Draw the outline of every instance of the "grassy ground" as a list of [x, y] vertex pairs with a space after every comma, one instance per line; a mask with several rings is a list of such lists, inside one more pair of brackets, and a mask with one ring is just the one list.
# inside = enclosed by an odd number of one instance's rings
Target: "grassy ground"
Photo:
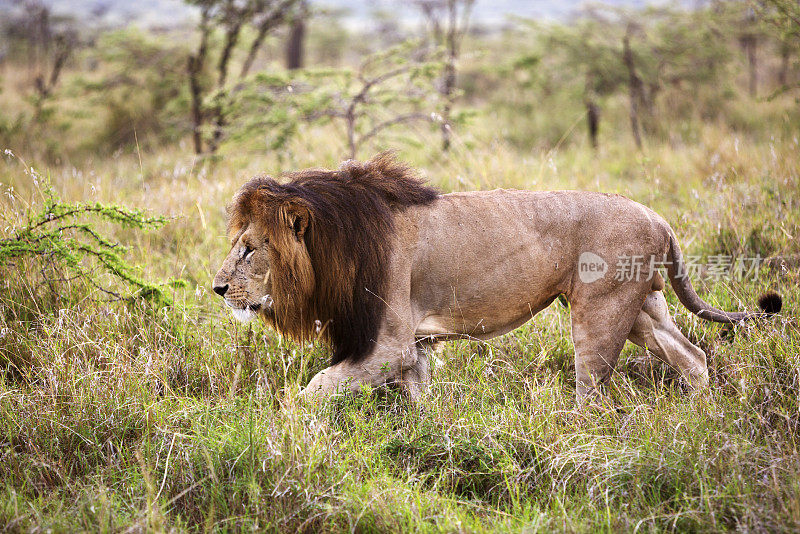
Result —
[[[421, 148], [400, 152], [445, 191], [500, 187], [543, 189], [573, 188], [621, 192], [654, 208], [673, 224], [687, 254], [773, 257], [756, 278], [695, 281], [704, 298], [725, 309], [752, 307], [758, 294], [771, 287], [784, 294], [784, 312], [772, 320], [727, 331], [690, 316], [667, 291], [678, 324], [709, 353], [712, 386], [706, 394], [690, 398], [672, 371], [632, 345], [626, 347], [605, 409], [576, 410], [568, 311], [555, 304], [517, 331], [487, 343], [449, 342], [436, 363], [430, 398], [415, 408], [391, 393], [345, 399], [312, 411], [294, 403], [294, 393], [326, 362], [325, 348], [291, 344], [264, 327], [235, 325], [208, 285], [225, 253], [224, 206], [238, 186], [255, 172], [336, 164], [341, 145], [331, 131], [308, 134], [282, 159], [228, 152], [215, 164], [199, 164], [176, 147], [44, 169], [63, 198], [120, 202], [176, 217], [165, 229], [149, 233], [118, 231], [117, 238], [135, 247], [129, 258], [151, 277], [182, 276], [191, 286], [175, 294], [180, 305], [166, 311], [100, 302], [97, 293], [65, 282], [54, 297], [41, 285], [37, 264], [19, 263], [7, 270], [0, 288], [0, 523], [9, 531], [163, 531], [167, 530], [378, 531], [788, 531], [800, 529], [800, 327], [796, 315], [800, 292], [800, 190], [797, 140], [755, 140], [706, 125], [692, 144], [652, 145], [638, 155], [625, 138], [609, 142], [596, 154], [578, 144], [540, 154], [525, 153], [499, 141], [460, 140], [450, 156], [433, 156]], [[9, 235], [24, 209], [35, 209], [38, 192], [27, 169], [37, 163], [7, 156], [1, 165], [3, 234]]]

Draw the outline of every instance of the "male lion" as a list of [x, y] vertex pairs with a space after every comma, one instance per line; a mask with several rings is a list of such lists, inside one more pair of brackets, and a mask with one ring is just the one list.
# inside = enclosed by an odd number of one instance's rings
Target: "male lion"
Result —
[[[626, 339], [647, 349], [680, 372], [693, 388], [708, 385], [706, 354], [683, 336], [671, 319], [662, 290], [665, 283], [655, 267], [665, 264], [673, 288], [683, 305], [703, 319], [730, 324], [780, 311], [781, 301], [777, 294], [764, 295], [759, 302], [764, 312], [727, 312], [716, 309], [699, 298], [686, 275], [680, 249], [670, 226], [655, 212], [620, 195], [570, 191], [539, 192], [502, 190], [439, 194], [388, 154], [382, 154], [365, 163], [346, 161], [338, 171], [308, 170], [286, 175], [282, 184], [268, 177], [254, 177], [239, 190], [229, 208], [230, 251], [212, 285], [240, 321], [258, 316], [283, 333], [300, 340], [321, 338], [333, 347], [332, 364], [313, 378], [302, 394], [322, 397], [338, 390], [357, 390], [363, 383], [376, 386], [395, 382], [414, 400], [423, 393], [430, 379], [427, 348], [437, 341], [460, 337], [487, 339], [514, 330], [562, 295], [570, 302], [579, 399], [596, 391], [611, 375]], [[622, 275], [613, 268], [628, 258], [636, 268]]]

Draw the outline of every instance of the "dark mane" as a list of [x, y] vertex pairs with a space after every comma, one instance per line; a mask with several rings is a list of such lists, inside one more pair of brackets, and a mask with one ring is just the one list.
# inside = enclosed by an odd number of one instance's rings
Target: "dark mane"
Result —
[[276, 310], [275, 325], [278, 330], [300, 340], [316, 338], [315, 320], [325, 325], [321, 337], [333, 347], [332, 364], [346, 359], [357, 360], [368, 354], [376, 340], [386, 309], [385, 300], [395, 212], [410, 206], [431, 204], [439, 195], [438, 191], [428, 186], [407, 166], [397, 161], [388, 153], [383, 153], [366, 162], [346, 161], [338, 171], [314, 169], [284, 175], [285, 183], [280, 183], [270, 178], [254, 178], [242, 187], [230, 208], [229, 233], [233, 235], [253, 220], [274, 224], [276, 210], [287, 203], [297, 203], [310, 211], [310, 222], [303, 238], [313, 270], [313, 291], [305, 303], [296, 303], [300, 308], [280, 318]]

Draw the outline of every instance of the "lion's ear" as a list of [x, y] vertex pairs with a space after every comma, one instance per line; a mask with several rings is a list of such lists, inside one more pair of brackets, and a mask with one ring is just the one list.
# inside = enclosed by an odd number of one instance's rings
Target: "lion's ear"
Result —
[[311, 216], [310, 210], [306, 204], [300, 201], [287, 201], [282, 206], [280, 210], [281, 215], [281, 219], [291, 230], [298, 241], [304, 237], [310, 222]]

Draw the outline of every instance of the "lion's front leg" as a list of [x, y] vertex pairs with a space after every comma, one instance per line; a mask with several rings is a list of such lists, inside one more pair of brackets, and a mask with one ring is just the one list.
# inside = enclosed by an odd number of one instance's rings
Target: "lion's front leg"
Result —
[[351, 365], [346, 362], [340, 362], [339, 364], [333, 365], [317, 373], [300, 393], [301, 398], [319, 400], [332, 396], [337, 393], [355, 392], [364, 384], [372, 384], [376, 378], [367, 371], [356, 365]]
[[342, 394], [352, 392], [357, 392], [365, 385], [379, 387], [392, 382], [401, 381], [403, 374], [417, 367], [419, 356], [417, 351], [412, 342], [404, 344], [404, 348], [396, 347], [376, 347], [375, 351], [363, 359], [357, 362], [346, 360], [330, 366], [316, 374], [305, 388], [301, 391], [300, 396], [305, 399], [321, 400], [335, 394]]
[[416, 345], [417, 357], [417, 361], [415, 365], [404, 371], [400, 377], [398, 383], [400, 390], [411, 402], [416, 403], [423, 399], [430, 389], [431, 374], [430, 365], [430, 361], [438, 349], [436, 344], [429, 341], [418, 341]]

